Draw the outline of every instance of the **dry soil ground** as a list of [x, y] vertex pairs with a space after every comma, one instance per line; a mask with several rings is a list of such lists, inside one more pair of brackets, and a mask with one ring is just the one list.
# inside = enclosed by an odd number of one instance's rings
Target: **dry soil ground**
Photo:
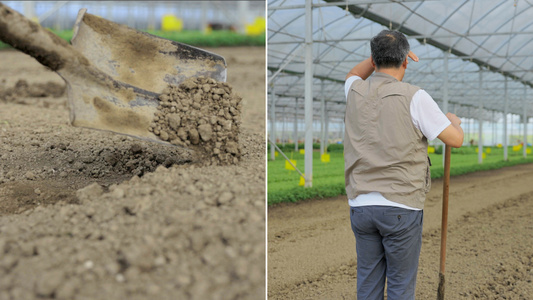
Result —
[[62, 78], [38, 64], [33, 58], [14, 51], [0, 51], [0, 299], [262, 299], [265, 293], [265, 117], [265, 48], [218, 48], [209, 50], [226, 57], [228, 67], [228, 81], [243, 98], [242, 128], [238, 139], [243, 152], [239, 163], [229, 166], [206, 166], [187, 150], [150, 143], [107, 132], [71, 127], [68, 122], [69, 114]]
[[[446, 268], [446, 299], [533, 299], [533, 184], [533, 165], [522, 165], [493, 171], [453, 177], [450, 184], [450, 194]], [[356, 299], [356, 268], [355, 239], [351, 231], [348, 206], [346, 196], [274, 206], [268, 209], [268, 299]], [[418, 299], [435, 299], [437, 294], [440, 252], [440, 237], [442, 194], [442, 180], [434, 180], [431, 191], [428, 195], [424, 212], [424, 222], [423, 239], [416, 293]]]

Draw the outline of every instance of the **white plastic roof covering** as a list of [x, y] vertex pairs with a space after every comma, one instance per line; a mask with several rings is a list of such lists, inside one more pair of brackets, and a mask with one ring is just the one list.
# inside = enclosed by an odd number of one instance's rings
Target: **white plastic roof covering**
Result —
[[[448, 56], [449, 103], [448, 110], [464, 117], [474, 117], [481, 112], [477, 108], [482, 100], [485, 120], [494, 115], [489, 110], [503, 112], [505, 108], [505, 77], [508, 81], [508, 112], [522, 115], [525, 107], [532, 114], [533, 94], [529, 91], [533, 85], [533, 0], [472, 0], [422, 1], [350, 0], [339, 2], [335, 0], [313, 0], [312, 18], [313, 30], [313, 78], [314, 118], [318, 119], [320, 115], [320, 100], [325, 97], [329, 118], [344, 118], [344, 78], [353, 66], [370, 56], [370, 39], [385, 28], [398, 30], [406, 34], [413, 52], [421, 59], [418, 63], [410, 62], [404, 81], [417, 85], [429, 92], [441, 107], [444, 94], [445, 56]], [[274, 92], [278, 119], [284, 106], [293, 115], [297, 97], [300, 117], [303, 118], [305, 54], [305, 5], [303, 0], [268, 0], [268, 42], [269, 110]], [[480, 88], [480, 71], [483, 77]], [[473, 106], [477, 109], [465, 109]]]

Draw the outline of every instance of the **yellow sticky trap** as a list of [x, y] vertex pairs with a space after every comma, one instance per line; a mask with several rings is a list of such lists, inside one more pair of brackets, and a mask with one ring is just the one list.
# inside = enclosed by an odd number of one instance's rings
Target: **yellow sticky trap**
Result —
[[305, 149], [300, 149], [299, 152], [299, 154], [305, 154]]
[[517, 145], [513, 146], [512, 150], [515, 152], [517, 152], [521, 150], [522, 146], [523, 145]]
[[429, 146], [428, 149], [428, 153], [435, 153], [435, 148], [433, 146]]
[[266, 22], [265, 18], [259, 17], [257, 18], [256, 18], [253, 24], [246, 24], [245, 27], [245, 31], [246, 35], [252, 36], [256, 36], [261, 34], [265, 32], [266, 26]]
[[531, 154], [531, 148], [527, 148], [526, 150], [526, 154]]
[[482, 153], [482, 159], [485, 159], [486, 157], [486, 153]]
[[254, 20], [254, 24], [264, 32], [266, 29], [266, 19], [263, 17], [256, 17]]
[[[305, 178], [301, 176], [300, 177], [299, 186], [305, 186]], [[304, 176], [306, 175], [304, 174], [303, 174]]]
[[182, 19], [176, 17], [176, 16], [169, 14], [162, 16], [161, 25], [161, 29], [164, 31], [182, 31], [183, 27], [183, 23]]
[[[285, 160], [285, 169], [290, 170], [295, 170], [295, 168], [288, 162], [290, 161]], [[293, 165], [296, 166], [297, 164], [296, 160], [292, 160], [291, 158], [290, 163], [291, 161]]]
[[498, 145], [497, 143], [497, 148], [502, 148], [502, 144], [500, 142]]
[[476, 148], [475, 151], [477, 153], [479, 153], [479, 148]]
[[275, 157], [278, 157], [279, 154], [278, 151], [275, 151], [274, 154]]
[[485, 150], [487, 154], [490, 154], [491, 152], [491, 148], [486, 148]]
[[331, 162], [330, 161], [330, 154], [326, 153], [325, 153], [321, 155], [321, 161], [325, 163]]

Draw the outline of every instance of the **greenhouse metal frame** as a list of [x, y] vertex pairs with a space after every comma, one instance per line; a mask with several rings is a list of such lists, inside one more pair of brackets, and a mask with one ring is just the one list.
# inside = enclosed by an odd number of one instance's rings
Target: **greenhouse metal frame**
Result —
[[[533, 83], [533, 0], [450, 0], [402, 0], [348, 0], [344, 1], [328, 0], [270, 0], [267, 7], [268, 25], [268, 90], [269, 142], [294, 140], [297, 148], [298, 133], [304, 131], [305, 149], [305, 186], [312, 186], [312, 143], [314, 138], [320, 139], [323, 154], [329, 135], [328, 126], [335, 125], [342, 140], [345, 101], [343, 80], [353, 66], [370, 56], [369, 40], [383, 29], [398, 30], [406, 35], [412, 50], [421, 60], [409, 63], [404, 81], [421, 87], [431, 95], [444, 112], [452, 112], [462, 118], [465, 131], [465, 142], [476, 139], [480, 150], [478, 161], [482, 163], [483, 130], [487, 130], [486, 122], [490, 123], [491, 143], [497, 143], [495, 123], [503, 122], [501, 142], [504, 148], [504, 159], [507, 159], [508, 131], [515, 128], [518, 121], [523, 143], [527, 146], [527, 131], [533, 103], [531, 91]], [[301, 122], [305, 123], [304, 130], [297, 129]], [[514, 126], [508, 126], [509, 118]], [[270, 157], [274, 158], [273, 146]], [[523, 146], [523, 156], [527, 155]]]

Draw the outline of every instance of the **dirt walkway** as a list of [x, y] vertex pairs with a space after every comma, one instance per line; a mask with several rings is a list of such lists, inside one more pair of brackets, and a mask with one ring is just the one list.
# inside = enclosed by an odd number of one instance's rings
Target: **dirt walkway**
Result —
[[188, 150], [150, 143], [111, 133], [69, 126], [63, 80], [39, 64], [34, 59], [15, 51], [2, 51], [0, 57], [0, 299], [261, 299], [265, 293], [265, 142], [264, 130], [265, 118], [265, 48], [246, 47], [209, 49], [227, 58], [228, 81], [243, 98], [242, 124], [238, 142], [242, 149], [240, 161], [234, 166], [206, 166], [203, 161], [196, 161]]
[[[446, 297], [450, 299], [508, 299], [529, 299], [533, 293], [533, 196], [533, 165], [522, 165], [499, 170], [455, 177], [451, 179], [450, 191]], [[349, 213], [346, 196], [334, 198], [274, 206], [268, 208], [268, 289], [269, 299], [354, 299], [356, 288], [355, 240], [349, 224]], [[424, 219], [424, 232], [417, 287], [417, 299], [428, 299], [436, 297], [440, 251], [440, 236], [442, 180], [434, 180], [426, 204]]]

